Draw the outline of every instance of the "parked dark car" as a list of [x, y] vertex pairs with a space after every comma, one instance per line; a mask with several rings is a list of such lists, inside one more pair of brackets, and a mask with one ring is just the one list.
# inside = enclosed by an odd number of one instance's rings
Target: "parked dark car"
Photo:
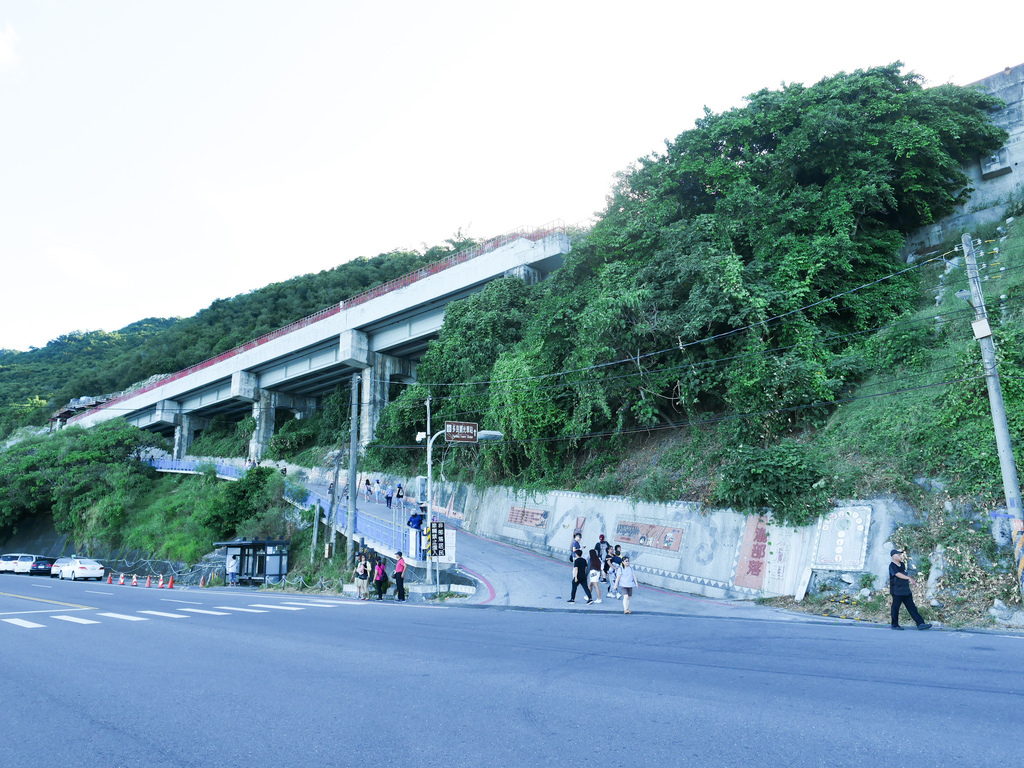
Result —
[[36, 556], [29, 567], [29, 575], [44, 575], [49, 577], [51, 573], [52, 564], [57, 560], [54, 557]]

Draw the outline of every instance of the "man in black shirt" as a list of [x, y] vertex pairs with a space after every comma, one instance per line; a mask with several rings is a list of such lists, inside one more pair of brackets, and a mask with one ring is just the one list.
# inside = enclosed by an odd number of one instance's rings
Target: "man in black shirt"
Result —
[[903, 562], [904, 556], [899, 549], [891, 549], [891, 555], [892, 561], [889, 566], [890, 593], [892, 597], [891, 618], [891, 629], [898, 630], [904, 629], [899, 624], [899, 610], [901, 604], [905, 605], [916, 625], [919, 630], [927, 630], [933, 626], [929, 623], [925, 623], [915, 605], [911, 591], [911, 587], [916, 581], [907, 575], [905, 566]]
[[573, 566], [573, 578], [571, 596], [569, 603], [575, 602], [575, 598], [578, 587], [581, 587], [586, 595], [588, 605], [594, 602], [588, 586], [588, 581], [589, 563], [582, 555], [582, 550], [574, 561]]

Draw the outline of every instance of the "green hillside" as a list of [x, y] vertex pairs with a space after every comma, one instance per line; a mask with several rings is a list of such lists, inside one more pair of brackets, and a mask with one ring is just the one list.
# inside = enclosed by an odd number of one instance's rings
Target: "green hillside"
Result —
[[[606, 209], [591, 231], [576, 234], [563, 268], [536, 286], [508, 277], [448, 309], [444, 326], [418, 366], [418, 383], [394, 386], [364, 467], [410, 475], [423, 473], [424, 451], [414, 437], [426, 427], [425, 399], [431, 397], [434, 426], [446, 419], [474, 421], [506, 434], [502, 443], [445, 452], [444, 474], [464, 481], [630, 495], [652, 500], [689, 499], [748, 511], [771, 506], [778, 520], [808, 523], [834, 499], [894, 494], [925, 510], [951, 502], [991, 510], [1000, 496], [998, 465], [969, 307], [952, 296], [967, 283], [949, 248], [907, 264], [898, 256], [907, 231], [944, 217], [969, 194], [961, 164], [999, 147], [1006, 136], [986, 118], [995, 101], [981, 93], [950, 85], [928, 89], [893, 65], [752, 94], [744, 107], [700, 118], [695, 127], [619, 174]], [[114, 334], [70, 334], [40, 350], [0, 354], [1, 436], [72, 397], [115, 391], [154, 374], [177, 370], [451, 252], [459, 238], [424, 253], [386, 253], [216, 303], [191, 319], [144, 321]], [[202, 543], [233, 532], [267, 527], [281, 491], [255, 482], [242, 519], [227, 508], [239, 505], [202, 480], [158, 480], [139, 466], [132, 479], [96, 472], [58, 519], [64, 530], [127, 542], [151, 541], [171, 557], [202, 550]], [[1024, 440], [1024, 354], [1019, 343], [1024, 239], [992, 230], [983, 234], [991, 307], [1014, 440]], [[55, 455], [38, 439], [0, 453], [0, 526], [62, 501], [47, 454], [85, 478], [84, 466], [108, 461], [88, 437], [72, 431]], [[267, 457], [313, 466], [347, 439], [348, 391], [328, 395], [313, 419], [279, 421]], [[242, 455], [252, 424], [216, 422], [193, 444], [193, 455]]]

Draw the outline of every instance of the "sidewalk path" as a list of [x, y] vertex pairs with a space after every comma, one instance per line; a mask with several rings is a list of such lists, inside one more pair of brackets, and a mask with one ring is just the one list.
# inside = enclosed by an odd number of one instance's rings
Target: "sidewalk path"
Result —
[[[576, 604], [568, 603], [571, 587], [571, 571], [567, 554], [565, 562], [459, 530], [457, 557], [459, 569], [477, 579], [480, 584], [476, 595], [463, 604], [528, 609], [622, 612], [622, 601], [605, 596], [606, 584], [601, 584], [603, 602], [587, 605], [582, 591], [578, 591]], [[672, 592], [654, 587], [641, 586], [634, 594], [631, 607], [634, 614], [666, 614], [753, 619], [795, 622], [833, 622], [837, 620], [806, 614], [793, 613], [748, 601], [713, 598]], [[451, 601], [453, 606], [463, 601]]]

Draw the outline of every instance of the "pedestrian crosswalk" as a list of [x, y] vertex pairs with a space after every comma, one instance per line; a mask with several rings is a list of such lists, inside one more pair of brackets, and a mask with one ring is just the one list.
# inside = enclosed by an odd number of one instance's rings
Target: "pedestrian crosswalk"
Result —
[[214, 606], [210, 608], [198, 608], [188, 607], [176, 608], [172, 611], [150, 610], [139, 610], [133, 613], [99, 612], [95, 613], [89, 612], [82, 615], [54, 614], [33, 621], [20, 618], [1, 618], [0, 622], [26, 629], [42, 629], [56, 625], [48, 623], [50, 620], [81, 625], [101, 624], [103, 619], [131, 622], [143, 622], [155, 619], [184, 619], [201, 616], [228, 616], [241, 613], [250, 613], [255, 614], [279, 611], [291, 612], [309, 609], [326, 609], [348, 604], [365, 605], [362, 601], [330, 602], [300, 601], [283, 601], [278, 603], [257, 603], [246, 606]]

